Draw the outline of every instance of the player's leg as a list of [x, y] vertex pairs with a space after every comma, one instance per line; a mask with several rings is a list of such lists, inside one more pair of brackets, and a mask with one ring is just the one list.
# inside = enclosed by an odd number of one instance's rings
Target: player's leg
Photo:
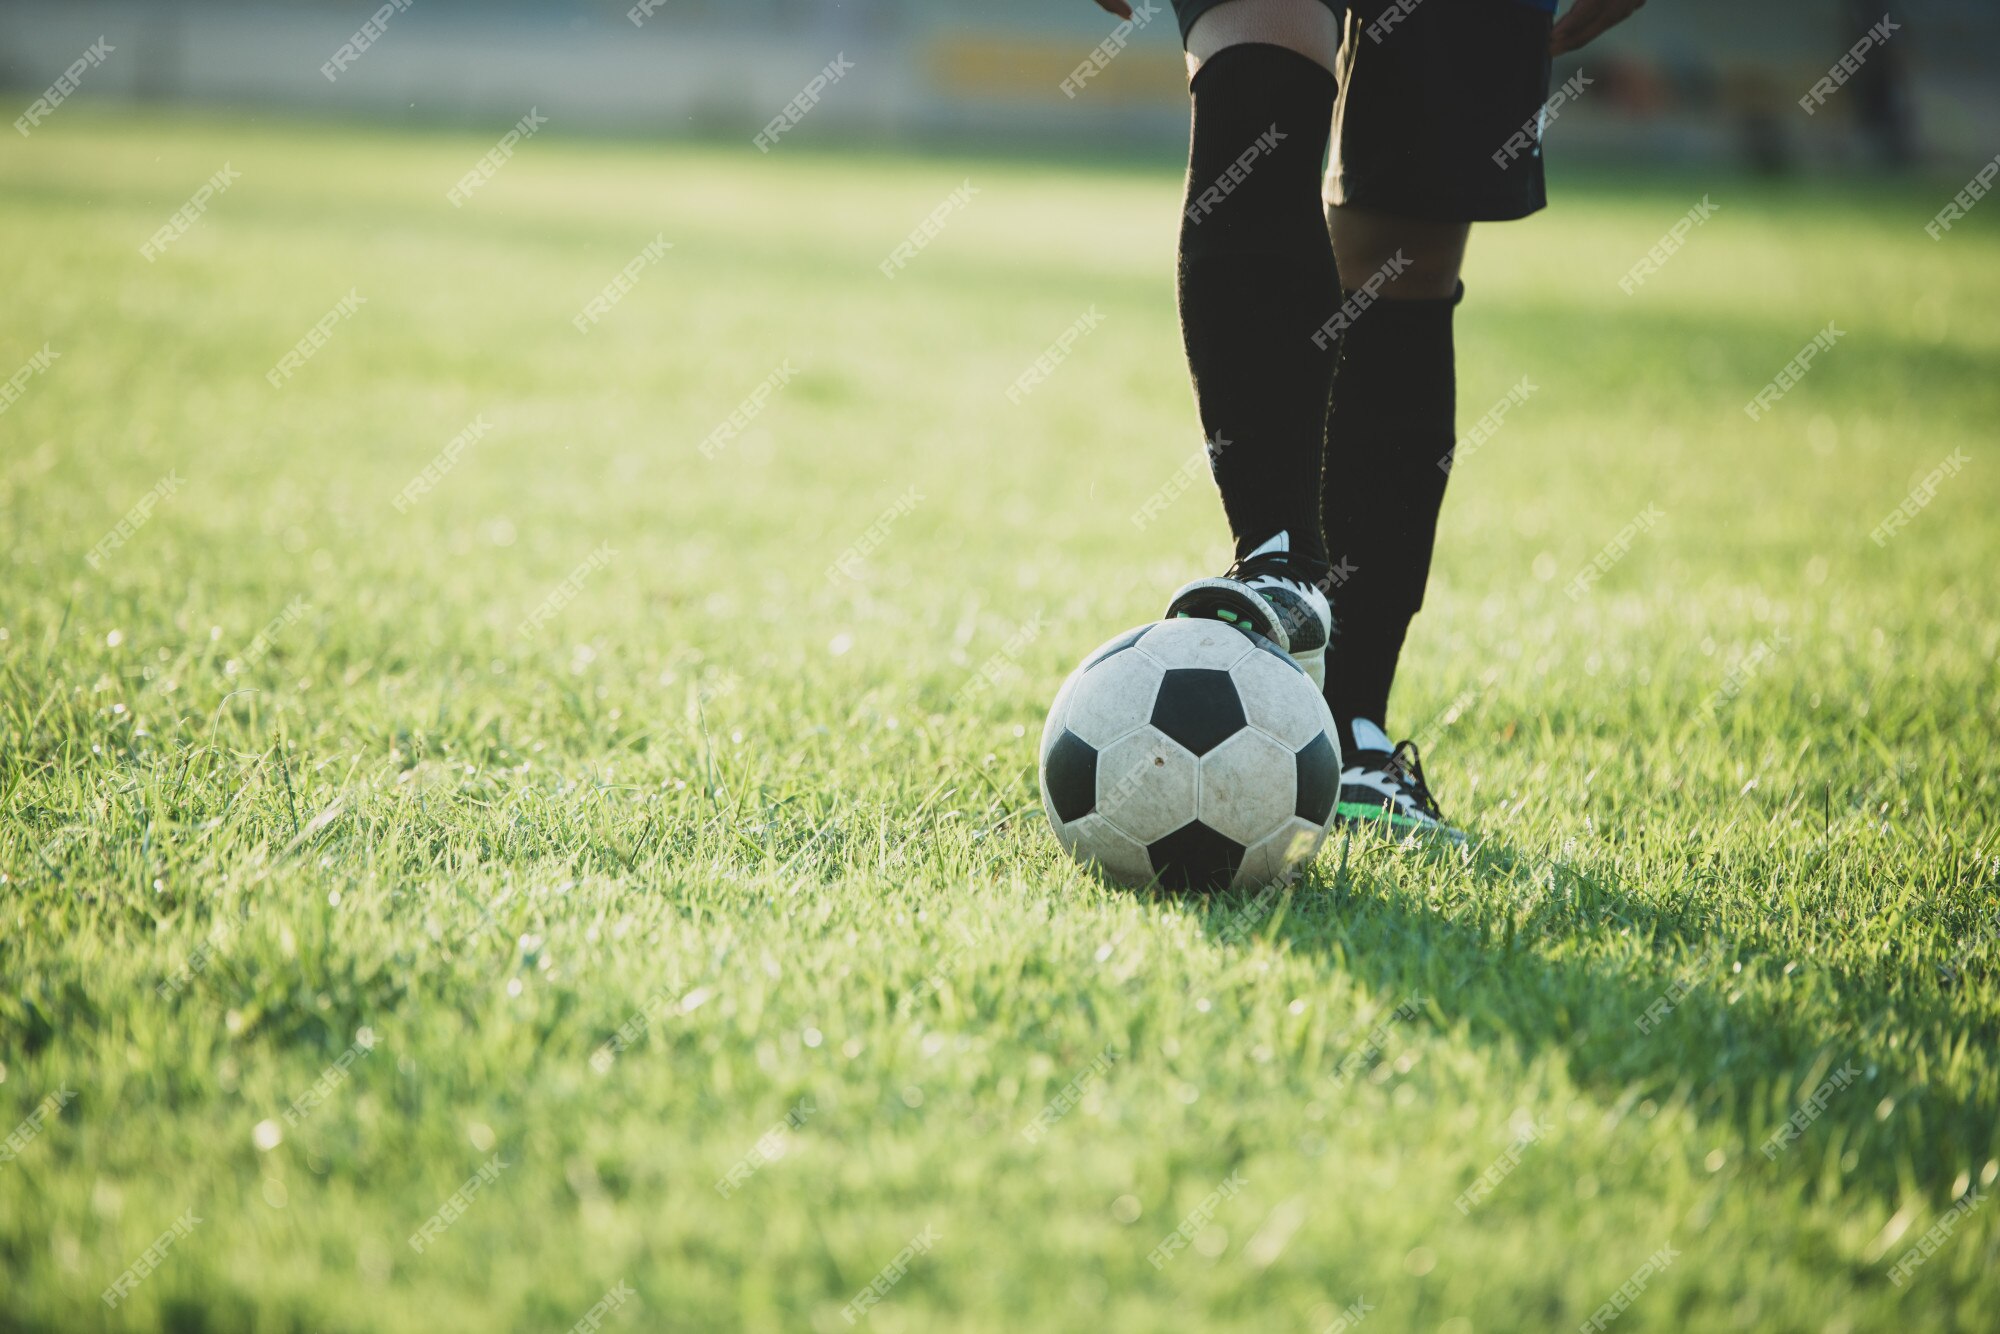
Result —
[[1387, 729], [1389, 695], [1409, 625], [1423, 603], [1454, 439], [1455, 389], [1453, 314], [1463, 291], [1458, 278], [1470, 222], [1524, 217], [1545, 203], [1539, 142], [1523, 152], [1524, 135], [1538, 135], [1538, 112], [1548, 90], [1548, 8], [1523, 0], [1425, 0], [1413, 9], [1389, 0], [1362, 0], [1346, 15], [1338, 74], [1342, 89], [1327, 187], [1328, 223], [1343, 280], [1343, 347], [1330, 398], [1322, 519], [1337, 573], [1332, 595], [1337, 631], [1328, 659], [1328, 702], [1341, 728], [1345, 763], [1341, 808], [1349, 816], [1367, 813], [1406, 829], [1444, 829], [1412, 745], [1391, 746]]
[[1353, 275], [1353, 286], [1358, 286], [1369, 274], [1383, 272], [1385, 280], [1379, 291], [1386, 300], [1417, 300], [1454, 298], [1471, 225], [1460, 221], [1442, 221], [1327, 203], [1324, 213], [1341, 273]]
[[1328, 456], [1323, 495], [1323, 522], [1334, 556], [1345, 559], [1341, 581], [1331, 592], [1339, 631], [1330, 654], [1328, 702], [1341, 726], [1344, 754], [1387, 750], [1388, 698], [1409, 624], [1423, 603], [1454, 438], [1455, 368], [1453, 321], [1469, 224], [1329, 205], [1327, 216], [1352, 318], [1346, 329], [1328, 415]]
[[1235, 540], [1236, 563], [1224, 578], [1197, 581], [1176, 594], [1168, 615], [1221, 617], [1271, 637], [1320, 682], [1330, 621], [1322, 585], [1327, 566], [1318, 502], [1334, 341], [1318, 335], [1337, 303], [1333, 256], [1320, 205], [1320, 178], [1332, 119], [1338, 25], [1325, 0], [1185, 0], [1177, 5], [1188, 53], [1193, 116], [1187, 189], [1180, 229], [1178, 296], [1183, 335], [1210, 460]]

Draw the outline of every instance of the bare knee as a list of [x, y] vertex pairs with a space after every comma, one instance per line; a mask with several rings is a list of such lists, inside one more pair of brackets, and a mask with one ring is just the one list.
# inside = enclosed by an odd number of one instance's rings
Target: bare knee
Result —
[[1328, 223], [1343, 288], [1353, 290], [1379, 273], [1381, 294], [1388, 299], [1448, 299], [1456, 290], [1469, 230], [1469, 224], [1410, 218], [1331, 204], [1327, 206]]

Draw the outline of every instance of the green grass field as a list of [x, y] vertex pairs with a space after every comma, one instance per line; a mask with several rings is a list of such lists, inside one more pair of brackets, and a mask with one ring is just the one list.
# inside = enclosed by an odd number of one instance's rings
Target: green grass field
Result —
[[[1180, 179], [1172, 163], [1063, 163], [533, 139], [462, 209], [445, 198], [493, 139], [69, 110], [0, 158], [0, 377], [49, 350], [0, 421], [0, 1212], [0, 1330], [566, 1330], [607, 1295], [604, 1330], [848, 1330], [843, 1307], [912, 1252], [860, 1327], [883, 1331], [1400, 1330], [1721, 1330], [1991, 1330], [2000, 1293], [2000, 759], [1996, 759], [2000, 203], [1934, 242], [1921, 229], [1960, 182], [1777, 186], [1724, 175], [1559, 176], [1550, 213], [1476, 233], [1460, 327], [1462, 428], [1526, 376], [1535, 390], [1455, 474], [1434, 582], [1393, 707], [1477, 848], [1462, 857], [1355, 839], [1280, 898], [1192, 901], [1106, 888], [1061, 858], [1040, 816], [1032, 767], [1042, 710], [1073, 662], [1227, 555], [1219, 508], [1205, 479], [1134, 524], [1198, 445], [1169, 278]], [[1705, 192], [1720, 210], [1634, 295], [1616, 281]], [[1830, 321], [1840, 339], [1759, 422], [1742, 406]], [[139, 250], [225, 164], [241, 174], [155, 262]], [[978, 190], [892, 281], [877, 265], [964, 182]], [[1886, 544], [1869, 534], [1957, 449], [1971, 460]], [[586, 335], [572, 319], [656, 239], [672, 243]], [[1581, 598], [1569, 582], [1648, 506], [1662, 514]], [[288, 378], [265, 376], [350, 292], [364, 300]], [[1018, 404], [1006, 391], [1068, 327], [1100, 320]], [[485, 432], [408, 505], [395, 499], [472, 422]], [[730, 439], [711, 435], [770, 376], [786, 380]]]

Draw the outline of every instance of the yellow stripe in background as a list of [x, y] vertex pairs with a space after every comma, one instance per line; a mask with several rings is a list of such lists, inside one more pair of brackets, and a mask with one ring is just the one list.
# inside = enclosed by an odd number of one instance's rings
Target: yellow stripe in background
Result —
[[1069, 41], [955, 33], [940, 35], [927, 43], [922, 56], [925, 69], [939, 90], [949, 95], [1055, 102], [1070, 102], [1062, 88], [1063, 80], [1077, 76], [1077, 98], [1120, 104], [1181, 105], [1186, 99], [1185, 67], [1181, 53], [1126, 46], [1100, 68], [1091, 68], [1092, 48]]

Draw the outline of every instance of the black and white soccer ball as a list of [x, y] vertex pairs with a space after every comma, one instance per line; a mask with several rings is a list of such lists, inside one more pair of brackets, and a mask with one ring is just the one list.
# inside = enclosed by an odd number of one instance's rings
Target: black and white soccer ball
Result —
[[1291, 658], [1266, 639], [1213, 620], [1175, 618], [1131, 630], [1095, 650], [1067, 680], [1052, 705], [1042, 738], [1039, 768], [1044, 809], [1060, 843], [1075, 856], [1120, 882], [1194, 890], [1257, 888], [1280, 880], [1309, 862], [1323, 842], [1334, 812], [1342, 767], [1335, 724], [1319, 691]]

